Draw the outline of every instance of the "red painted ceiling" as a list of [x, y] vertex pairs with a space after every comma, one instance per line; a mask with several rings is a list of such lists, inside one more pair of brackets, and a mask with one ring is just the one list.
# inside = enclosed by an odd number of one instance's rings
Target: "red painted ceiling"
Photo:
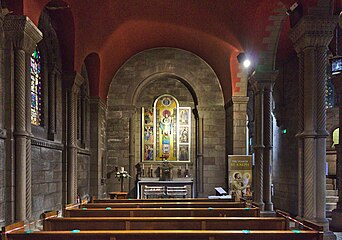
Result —
[[[107, 95], [108, 87], [117, 70], [131, 57], [138, 52], [155, 47], [176, 47], [195, 53], [207, 62], [213, 69], [220, 80], [226, 101], [230, 98], [232, 90], [232, 82], [236, 77], [230, 75], [230, 67], [231, 55], [240, 51], [251, 52], [255, 58], [266, 47], [262, 43], [262, 39], [270, 34], [266, 28], [270, 21], [269, 17], [274, 14], [274, 10], [279, 7], [279, 1], [275, 0], [68, 0], [64, 3], [60, 0], [49, 1], [45, 0], [10, 0], [13, 8], [21, 9], [34, 23], [38, 24], [39, 17], [46, 4], [57, 7], [48, 10], [51, 15], [61, 42], [64, 70], [74, 70], [80, 72], [81, 67], [88, 55], [92, 54], [94, 60], [87, 60], [87, 69], [92, 72], [91, 76], [99, 74], [91, 79], [91, 95], [99, 96], [105, 100]], [[317, 0], [301, 0], [305, 10], [309, 6], [315, 5]], [[282, 0], [281, 2], [288, 8], [293, 4], [295, 0]], [[68, 4], [68, 9], [64, 8]]]

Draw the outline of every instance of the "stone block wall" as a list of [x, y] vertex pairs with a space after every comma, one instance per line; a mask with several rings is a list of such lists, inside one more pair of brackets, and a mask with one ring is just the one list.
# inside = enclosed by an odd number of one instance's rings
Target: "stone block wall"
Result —
[[79, 197], [84, 197], [87, 193], [89, 196], [90, 192], [90, 156], [82, 153], [78, 153], [77, 156], [77, 193], [81, 196]]
[[[296, 215], [297, 213], [298, 172], [297, 139], [295, 136], [298, 131], [298, 116], [297, 112], [298, 106], [298, 63], [296, 57], [279, 68], [279, 74], [274, 87], [275, 109], [274, 113], [276, 118], [272, 128], [274, 133], [273, 138], [273, 175], [272, 179], [274, 195], [271, 197], [274, 204], [274, 208], [282, 209]], [[283, 128], [287, 130], [286, 134], [282, 133]]]
[[0, 227], [4, 226], [5, 224], [5, 153], [5, 149], [4, 140], [2, 139], [0, 139]]
[[[108, 94], [107, 109], [108, 113], [107, 118], [107, 172], [112, 171], [116, 165], [128, 169], [130, 164], [130, 170], [134, 171], [133, 163], [139, 162], [141, 158], [141, 106], [152, 106], [155, 98], [166, 93], [174, 95], [180, 102], [180, 106], [198, 107], [199, 118], [203, 119], [204, 129], [202, 144], [204, 157], [200, 156], [201, 166], [199, 179], [201, 183], [196, 185], [200, 196], [206, 196], [214, 193], [214, 186], [225, 186], [225, 158], [225, 114], [222, 90], [216, 75], [207, 63], [194, 54], [180, 49], [172, 48], [156, 48], [144, 51], [134, 56], [125, 63], [116, 74], [112, 81]], [[119, 183], [114, 179], [108, 179], [108, 191], [119, 190]], [[195, 172], [196, 150], [192, 149], [192, 157], [189, 167], [193, 176]], [[192, 137], [194, 137], [195, 130], [193, 128]], [[192, 139], [194, 144], [196, 139]]]
[[39, 216], [43, 211], [55, 209], [54, 210], [62, 208], [62, 151], [57, 149], [53, 149], [37, 146], [32, 146], [32, 218], [38, 219]]

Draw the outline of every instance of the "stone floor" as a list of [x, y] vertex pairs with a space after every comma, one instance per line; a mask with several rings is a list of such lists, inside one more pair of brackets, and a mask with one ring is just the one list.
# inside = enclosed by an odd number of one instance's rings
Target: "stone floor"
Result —
[[342, 232], [334, 232], [334, 234], [335, 234], [337, 238], [335, 239], [339, 240], [342, 240]]

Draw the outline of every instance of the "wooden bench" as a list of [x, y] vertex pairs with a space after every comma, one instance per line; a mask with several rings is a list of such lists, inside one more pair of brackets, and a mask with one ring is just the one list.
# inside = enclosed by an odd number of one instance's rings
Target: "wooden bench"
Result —
[[98, 208], [66, 209], [64, 212], [64, 217], [221, 217], [225, 216], [234, 217], [256, 217], [260, 216], [260, 208], [213, 208], [209, 207], [207, 208], [142, 208]]
[[81, 208], [83, 207], [88, 208], [104, 208], [108, 207], [113, 208], [206, 208], [210, 207], [215, 208], [243, 208], [247, 207], [246, 203], [244, 202], [148, 202], [138, 203], [125, 202], [121, 203], [90, 203], [82, 205]]
[[302, 231], [296, 232], [289, 230], [208, 230], [104, 230], [100, 231], [88, 230], [58, 231], [45, 231], [26, 233], [20, 230], [18, 230], [7, 234], [3, 234], [3, 240], [30, 240], [34, 239], [39, 240], [67, 240], [72, 239], [81, 240], [147, 240], [145, 239], [154, 240], [173, 240], [177, 239], [198, 240], [242, 240], [240, 239], [249, 240], [292, 240], [296, 239], [307, 240], [321, 240], [323, 236], [322, 232], [314, 231]]
[[284, 230], [288, 229], [286, 219], [281, 217], [245, 217], [243, 218], [233, 217], [155, 217], [73, 217], [69, 218], [49, 218], [44, 221], [44, 231], [55, 231], [79, 229], [80, 230], [241, 230], [245, 229], [252, 230]]
[[218, 199], [198, 198], [169, 198], [143, 199], [97, 199], [94, 197], [92, 197], [90, 202], [93, 203], [136, 203], [161, 202], [232, 202], [235, 200], [233, 199]]

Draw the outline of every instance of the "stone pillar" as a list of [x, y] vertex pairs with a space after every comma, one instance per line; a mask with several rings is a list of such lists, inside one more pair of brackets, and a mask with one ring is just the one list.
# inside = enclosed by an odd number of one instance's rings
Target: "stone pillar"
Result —
[[42, 39], [42, 34], [27, 17], [21, 16], [7, 15], [4, 22], [4, 28], [7, 48], [13, 48], [14, 54], [14, 83], [15, 93], [15, 122], [14, 133], [13, 133], [15, 141], [15, 170], [16, 174], [15, 181], [15, 220], [24, 220], [31, 216], [31, 177], [30, 173], [31, 159], [30, 124], [30, 113], [27, 109], [28, 105], [31, 110], [29, 94], [30, 90], [28, 82], [30, 78], [27, 77], [28, 70], [27, 55], [31, 55], [35, 48], [37, 43]]
[[263, 176], [264, 166], [263, 168], [264, 161], [264, 157], [263, 153], [264, 151], [263, 138], [264, 124], [263, 120], [264, 114], [264, 90], [262, 86], [253, 78], [252, 84], [255, 95], [255, 145], [253, 146], [255, 151], [255, 168], [254, 187], [255, 185], [254, 194], [254, 200], [259, 206], [261, 210], [264, 210], [263, 193], [263, 180], [264, 180]]
[[77, 145], [76, 141], [77, 137], [77, 105], [78, 95], [80, 87], [84, 80], [82, 76], [77, 73], [73, 72], [65, 75], [64, 80], [66, 84], [67, 92], [67, 100], [66, 98], [67, 106], [67, 122], [66, 120], [67, 128], [67, 203], [75, 203], [77, 196]]
[[104, 154], [105, 150], [105, 139], [106, 107], [105, 103], [99, 98], [89, 98], [90, 110], [90, 120], [91, 124], [90, 133], [90, 150], [91, 154], [90, 173], [90, 194], [95, 196], [102, 199], [104, 193], [105, 175], [104, 164], [103, 162], [105, 158]]
[[263, 154], [264, 158], [264, 166], [263, 164], [264, 169], [263, 171], [264, 175], [263, 184], [264, 184], [263, 189], [263, 200], [265, 204], [265, 211], [273, 211], [273, 204], [271, 200], [271, 196], [272, 164], [272, 160], [273, 138], [273, 123], [271, 114], [272, 108], [273, 96], [272, 96], [274, 81], [279, 72], [270, 72], [267, 77], [271, 79], [265, 84], [264, 93], [264, 140], [263, 144], [264, 146]]
[[[332, 39], [337, 20], [330, 16], [326, 13], [320, 12], [320, 15], [312, 15], [304, 16], [302, 20], [291, 30], [290, 37], [294, 44], [295, 49], [299, 57], [299, 65], [300, 73], [299, 80], [302, 81], [300, 91], [303, 91], [303, 99], [299, 98], [303, 103], [299, 107], [299, 116], [304, 120], [299, 120], [299, 124], [303, 123], [303, 127], [298, 126], [304, 130], [299, 134], [303, 139], [303, 172], [299, 172], [299, 176], [303, 175], [301, 184], [303, 189], [298, 189], [299, 194], [303, 193], [303, 197], [298, 204], [300, 210], [303, 218], [313, 221], [323, 226], [325, 230], [328, 230], [328, 222], [325, 217], [325, 166], [326, 158], [325, 153], [326, 147], [325, 140], [327, 133], [325, 129], [326, 125], [325, 104], [325, 85], [326, 77], [325, 70], [327, 62], [326, 48]], [[303, 108], [303, 116], [300, 115]], [[297, 155], [301, 157], [301, 151]], [[298, 92], [300, 97], [302, 92]], [[301, 164], [301, 159], [299, 159], [299, 164]]]
[[257, 176], [257, 180], [255, 183], [255, 201], [265, 207], [264, 210], [269, 211], [273, 211], [273, 204], [271, 200], [271, 183], [272, 165], [273, 133], [271, 111], [272, 113], [272, 105], [273, 97], [272, 99], [273, 86], [278, 75], [278, 71], [259, 71], [254, 74], [251, 81], [255, 95], [255, 133], [256, 139], [254, 149], [255, 147], [255, 175]]
[[203, 117], [198, 117], [198, 113], [196, 110], [197, 114], [197, 131], [197, 154], [196, 158], [197, 164], [196, 162], [197, 167], [196, 171], [196, 184], [197, 182], [196, 190], [198, 195], [202, 197], [201, 193], [202, 195], [204, 191], [204, 186], [203, 177], [204, 173], [203, 172], [203, 138], [203, 130], [204, 132], [203, 125], [203, 121], [204, 121]]
[[[337, 182], [338, 194], [339, 198], [338, 199], [337, 208], [332, 211], [332, 220], [331, 224], [335, 231], [342, 231], [342, 164], [341, 166], [342, 160], [342, 144], [337, 144], [339, 145], [335, 145], [336, 151], [337, 152], [336, 171]], [[333, 78], [333, 82], [335, 89], [336, 93], [338, 94], [339, 114], [339, 139], [342, 139], [342, 130], [341, 132], [342, 126], [342, 74], [338, 75]]]
[[238, 155], [246, 155], [247, 153], [247, 137], [246, 133], [247, 115], [247, 105], [249, 98], [245, 96], [232, 96], [232, 108], [233, 114], [232, 118], [233, 122], [232, 126], [233, 130], [230, 134], [232, 135], [233, 139], [232, 141], [233, 145], [233, 153], [231, 154]]
[[299, 66], [298, 70], [299, 74], [298, 89], [298, 113], [297, 111], [298, 117], [298, 131], [296, 135], [297, 139], [298, 153], [298, 188], [298, 216], [303, 216], [304, 212], [303, 213], [304, 205], [304, 191], [303, 193], [304, 187], [303, 188], [304, 179], [303, 181], [304, 173], [304, 145], [302, 133], [304, 130], [304, 108], [303, 104], [304, 94], [304, 85], [303, 87], [304, 79], [304, 56], [302, 52], [297, 54], [298, 58]]
[[135, 172], [135, 139], [134, 122], [135, 114], [132, 114], [129, 120], [129, 171], [128, 171], [132, 178], [129, 178], [129, 189], [133, 189], [134, 187], [135, 182], [133, 177]]
[[56, 85], [57, 79], [59, 79], [60, 74], [61, 74], [59, 70], [55, 67], [52, 72], [49, 73], [48, 78], [49, 78], [48, 85], [48, 105], [49, 109], [48, 114], [49, 114], [48, 119], [48, 136], [49, 140], [53, 140], [55, 139], [56, 131], [56, 91], [57, 87]]

